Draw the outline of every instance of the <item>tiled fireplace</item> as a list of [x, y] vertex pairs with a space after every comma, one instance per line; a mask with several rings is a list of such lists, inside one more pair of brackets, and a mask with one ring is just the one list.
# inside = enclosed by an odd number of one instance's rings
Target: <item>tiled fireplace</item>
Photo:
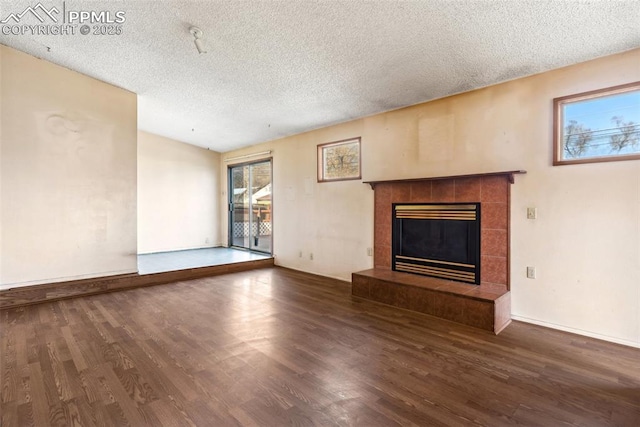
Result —
[[[510, 171], [484, 174], [391, 181], [368, 182], [375, 192], [374, 243], [374, 269], [353, 273], [352, 288], [353, 295], [444, 318], [499, 333], [510, 321], [509, 268], [509, 232], [510, 184], [514, 182], [514, 175], [524, 171]], [[480, 227], [479, 286], [443, 278], [430, 277], [392, 270], [392, 248], [393, 206], [401, 205], [412, 206], [418, 205], [441, 204], [479, 204], [481, 215]]]

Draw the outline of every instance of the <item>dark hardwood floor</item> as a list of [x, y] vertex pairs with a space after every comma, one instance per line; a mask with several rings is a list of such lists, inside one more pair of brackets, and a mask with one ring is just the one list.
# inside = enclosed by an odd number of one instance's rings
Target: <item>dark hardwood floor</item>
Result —
[[272, 268], [2, 310], [1, 315], [1, 426], [149, 425], [158, 426], [307, 426], [412, 426], [520, 425], [533, 426], [640, 426], [640, 350], [516, 322], [498, 334], [351, 297], [348, 284], [279, 268]]

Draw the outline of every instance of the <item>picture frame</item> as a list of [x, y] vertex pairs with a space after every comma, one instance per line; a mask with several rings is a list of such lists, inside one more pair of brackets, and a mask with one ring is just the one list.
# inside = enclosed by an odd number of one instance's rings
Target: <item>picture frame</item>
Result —
[[563, 165], [640, 159], [640, 81], [631, 83], [557, 98], [553, 99], [553, 166]]
[[318, 182], [328, 182], [361, 179], [361, 137], [352, 138], [317, 145], [317, 178]]

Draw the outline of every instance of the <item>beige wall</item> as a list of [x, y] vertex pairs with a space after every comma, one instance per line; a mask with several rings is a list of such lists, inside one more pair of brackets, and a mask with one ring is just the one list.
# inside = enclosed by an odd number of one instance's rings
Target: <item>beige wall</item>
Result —
[[136, 153], [137, 97], [132, 93], [6, 47], [0, 45], [1, 92], [0, 145], [1, 261], [0, 289], [38, 283], [133, 272], [137, 272], [136, 243]]
[[[223, 159], [273, 149], [273, 245], [278, 265], [333, 277], [350, 280], [351, 272], [368, 268], [372, 263], [372, 257], [367, 256], [367, 249], [373, 245], [373, 192], [360, 181], [349, 181], [316, 183], [316, 144], [343, 139], [363, 134], [362, 121], [355, 121], [341, 125], [291, 137], [249, 148], [223, 154]], [[227, 173], [226, 165], [221, 175], [223, 197], [226, 203]], [[227, 229], [227, 211], [224, 205], [221, 209], [223, 231]]]
[[[274, 166], [274, 252], [279, 265], [348, 280], [351, 272], [371, 267], [372, 259], [366, 255], [366, 248], [373, 245], [373, 193], [369, 186], [355, 181], [316, 184], [316, 144], [362, 135], [363, 163], [363, 180], [400, 179], [521, 169], [528, 170], [526, 175], [517, 177], [512, 189], [511, 281], [513, 318], [640, 347], [640, 161], [629, 161], [552, 167], [552, 98], [640, 80], [640, 49], [624, 53], [467, 93], [223, 154], [224, 158], [272, 149]], [[526, 220], [527, 206], [538, 207], [538, 220]], [[525, 278], [526, 266], [536, 266], [538, 278], [533, 280]], [[226, 228], [226, 210], [221, 208], [221, 225]], [[226, 188], [225, 171], [221, 171], [222, 188]]]
[[2, 192], [3, 184], [2, 161], [2, 157], [3, 126], [3, 106], [4, 102], [2, 101], [3, 87], [3, 51], [1, 46], [0, 49], [0, 288], [2, 287], [3, 269], [3, 226], [2, 228], [3, 220], [3, 201]]
[[215, 152], [145, 132], [138, 131], [138, 253], [145, 253], [216, 246], [220, 246], [219, 191], [220, 154]]

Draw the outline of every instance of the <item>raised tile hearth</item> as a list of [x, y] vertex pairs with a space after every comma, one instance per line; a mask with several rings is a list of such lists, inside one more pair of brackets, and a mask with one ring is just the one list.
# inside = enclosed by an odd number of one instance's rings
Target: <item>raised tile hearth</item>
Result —
[[352, 274], [352, 295], [410, 310], [427, 314], [455, 322], [498, 333], [510, 323], [510, 295], [506, 288], [500, 286], [482, 285], [478, 286], [440, 279], [382, 269], [371, 269]]
[[[510, 323], [509, 263], [510, 197], [510, 184], [514, 183], [514, 175], [525, 171], [508, 171], [470, 175], [401, 180], [365, 182], [375, 191], [374, 236], [374, 269], [352, 274], [352, 295], [435, 316], [498, 333]], [[408, 204], [412, 203], [480, 203], [482, 215], [480, 230], [480, 279], [477, 285], [401, 272], [392, 271], [392, 204]]]

